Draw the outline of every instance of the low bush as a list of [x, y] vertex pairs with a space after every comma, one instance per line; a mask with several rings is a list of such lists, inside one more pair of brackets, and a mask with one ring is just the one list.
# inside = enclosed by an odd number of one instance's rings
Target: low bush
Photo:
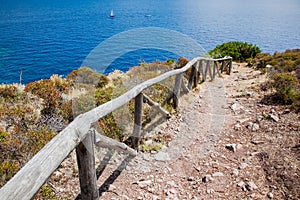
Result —
[[62, 100], [60, 91], [55, 87], [54, 83], [50, 80], [39, 80], [41, 81], [36, 81], [28, 84], [25, 88], [25, 91], [33, 94], [44, 100], [43, 104], [44, 106], [43, 112], [48, 113], [50, 113], [56, 109], [59, 105]]
[[276, 73], [271, 77], [272, 83], [271, 82], [272, 85], [276, 90], [278, 98], [284, 102], [286, 104], [291, 104], [295, 105], [300, 98], [300, 85], [297, 78], [292, 74], [284, 73]]
[[11, 100], [17, 97], [18, 95], [18, 90], [16, 86], [8, 85], [4, 85], [6, 86], [0, 87], [0, 97], [4, 98], [6, 102], [7, 101]]
[[261, 53], [257, 54], [255, 58], [250, 61], [248, 65], [253, 66], [259, 69], [265, 69], [267, 65], [271, 65], [277, 72], [285, 73], [283, 72], [292, 72], [298, 69], [300, 64], [300, 50], [296, 49], [294, 50], [286, 50], [285, 52], [281, 53], [276, 52], [272, 55], [268, 53]]
[[83, 67], [73, 71], [67, 76], [67, 80], [70, 80], [74, 82], [75, 83], [89, 84], [94, 85], [98, 88], [99, 88], [103, 87], [107, 85], [109, 81], [108, 77], [103, 74], [98, 73], [87, 67]]
[[213, 50], [209, 51], [209, 55], [213, 57], [214, 58], [218, 58], [228, 56], [230, 56], [234, 59], [232, 60], [243, 62], [250, 58], [255, 58], [256, 55], [261, 52], [260, 48], [255, 45], [244, 42], [233, 41], [231, 42], [223, 43], [223, 44], [216, 46]]

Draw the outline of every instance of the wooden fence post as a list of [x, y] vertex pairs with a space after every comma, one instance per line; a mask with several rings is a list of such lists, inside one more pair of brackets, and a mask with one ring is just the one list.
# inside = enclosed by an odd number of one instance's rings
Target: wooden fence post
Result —
[[208, 59], [206, 62], [206, 66], [204, 74], [204, 79], [202, 80], [206, 81], [207, 75], [207, 73], [210, 67], [210, 62]]
[[228, 74], [230, 75], [232, 70], [232, 58], [230, 58], [229, 66], [229, 70]]
[[199, 60], [199, 80], [202, 73], [201, 82], [201, 83], [204, 82], [204, 73], [203, 60], [201, 60], [203, 59]]
[[218, 68], [218, 62], [216, 61], [214, 61], [213, 72], [213, 78], [214, 80], [217, 72], [219, 75]]
[[192, 85], [195, 77], [196, 72], [196, 68], [195, 65], [193, 65], [191, 71], [191, 73], [189, 77], [188, 84], [188, 88], [189, 90], [192, 89]]
[[80, 185], [81, 191], [81, 199], [90, 200], [98, 200], [99, 198], [99, 194], [97, 186], [97, 181], [95, 165], [94, 149], [93, 145], [94, 141], [94, 132], [90, 131], [87, 135], [85, 139], [76, 147], [76, 153], [79, 172]]
[[209, 68], [209, 75], [212, 82], [213, 79], [212, 68], [214, 64], [212, 64], [212, 67], [210, 63], [208, 70]]
[[196, 87], [199, 82], [200, 77], [201, 73], [200, 64], [201, 60], [198, 60], [196, 64], [196, 79], [195, 77]]
[[181, 74], [179, 74], [176, 76], [175, 83], [173, 91], [173, 105], [174, 109], [177, 109], [179, 104], [179, 100], [181, 87], [183, 74], [182, 72]]
[[136, 149], [138, 149], [140, 142], [141, 133], [142, 123], [142, 114], [143, 108], [142, 110], [143, 98], [143, 94], [141, 93], [135, 97], [135, 103], [134, 120], [133, 138], [133, 147]]
[[222, 60], [221, 73], [223, 73], [225, 66], [225, 60]]
[[215, 65], [215, 69], [219, 77], [222, 77], [220, 71], [219, 66], [218, 65], [219, 61], [216, 61]]

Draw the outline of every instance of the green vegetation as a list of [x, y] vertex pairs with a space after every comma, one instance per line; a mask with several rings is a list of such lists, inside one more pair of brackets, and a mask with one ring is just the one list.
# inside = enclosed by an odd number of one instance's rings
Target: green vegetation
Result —
[[271, 65], [276, 71], [285, 73], [288, 72], [298, 71], [298, 73], [299, 73], [300, 57], [300, 49], [296, 49], [294, 50], [286, 50], [285, 52], [281, 53], [276, 52], [272, 55], [268, 53], [259, 53], [255, 58], [248, 61], [250, 66], [254, 66], [265, 71], [267, 65]]
[[142, 141], [141, 145], [142, 149], [144, 152], [159, 151], [162, 149], [163, 145], [161, 142], [153, 144], [147, 144], [146, 142]]
[[263, 89], [270, 87], [276, 91], [275, 96], [278, 101], [283, 104], [289, 105], [297, 110], [300, 110], [300, 49], [293, 50], [287, 50], [282, 53], [275, 52], [273, 56], [268, 53], [262, 53], [258, 54], [254, 59], [249, 60], [249, 66], [255, 67], [259, 69], [263, 72], [268, 72], [268, 75], [270, 75], [270, 81], [263, 85]]
[[79, 83], [93, 85], [97, 87], [97, 88], [101, 88], [107, 85], [109, 81], [109, 80], [105, 75], [98, 73], [87, 67], [83, 67], [73, 71], [67, 76], [67, 80], [69, 80], [73, 82], [74, 83]]
[[73, 85], [73, 83], [65, 79], [60, 78], [56, 75], [54, 75], [48, 80], [42, 80], [33, 82], [28, 84], [25, 88], [25, 92], [30, 93], [44, 100], [43, 105], [43, 110], [41, 111], [47, 114], [52, 114], [56, 112], [60, 107], [63, 103], [63, 100], [61, 94], [64, 93], [68, 93], [69, 88]]
[[255, 45], [244, 42], [232, 41], [234, 42], [230, 42], [224, 43], [215, 47], [213, 50], [209, 51], [209, 55], [213, 57], [214, 58], [218, 58], [228, 56], [230, 56], [234, 59], [232, 60], [243, 62], [250, 58], [254, 58], [257, 54], [261, 52], [260, 48]]
[[289, 104], [299, 108], [300, 94], [300, 85], [299, 81], [295, 76], [295, 75], [288, 73], [275, 73], [271, 78], [272, 82], [271, 83], [272, 87], [276, 90], [278, 98], [286, 104]]

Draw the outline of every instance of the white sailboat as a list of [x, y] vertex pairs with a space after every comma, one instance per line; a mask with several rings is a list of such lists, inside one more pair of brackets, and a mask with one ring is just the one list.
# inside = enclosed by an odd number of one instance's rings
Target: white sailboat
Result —
[[113, 8], [110, 13], [110, 17], [114, 17], [115, 16], [113, 10]]

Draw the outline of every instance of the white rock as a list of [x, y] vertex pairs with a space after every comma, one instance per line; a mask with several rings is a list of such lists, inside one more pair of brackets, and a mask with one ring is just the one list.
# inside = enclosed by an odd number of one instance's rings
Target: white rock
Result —
[[241, 163], [239, 167], [239, 169], [244, 169], [249, 165], [246, 163]]
[[239, 174], [239, 173], [238, 169], [233, 169], [232, 173], [230, 173], [234, 176], [238, 176]]
[[258, 189], [258, 188], [255, 184], [255, 183], [251, 181], [247, 183], [246, 188], [246, 189], [250, 191]]
[[235, 103], [234, 102], [231, 106], [231, 108], [234, 112], [235, 111], [238, 109], [238, 105]]
[[238, 151], [237, 150], [242, 148], [242, 145], [240, 144], [226, 144], [225, 148], [226, 147], [229, 151], [230, 150], [234, 152]]
[[260, 124], [254, 123], [252, 127], [252, 131], [256, 131], [260, 128], [259, 125]]
[[240, 181], [237, 185], [237, 186], [242, 188], [245, 184], [243, 181]]
[[271, 193], [268, 193], [267, 197], [268, 195], [268, 198], [273, 199], [274, 197], [273, 193], [269, 192]]
[[162, 151], [158, 152], [155, 156], [155, 160], [160, 161], [167, 161], [171, 160], [169, 154], [164, 152], [160, 152]]
[[242, 130], [242, 126], [240, 124], [236, 124], [234, 127], [234, 131], [235, 130], [237, 131]]
[[259, 115], [261, 116], [257, 116], [256, 118], [256, 122], [258, 122], [258, 123], [262, 121], [264, 119], [263, 116]]
[[214, 192], [214, 190], [212, 189], [208, 189], [207, 192], [207, 194], [213, 194]]
[[216, 172], [212, 174], [212, 177], [221, 177], [225, 175], [221, 172]]
[[151, 180], [145, 180], [143, 181], [138, 181], [137, 183], [139, 187], [143, 188], [148, 186], [153, 183], [152, 182]]
[[259, 128], [259, 124], [251, 122], [249, 122], [247, 126], [248, 129], [252, 131], [257, 131]]
[[273, 114], [269, 114], [270, 119], [275, 120], [273, 121], [278, 122], [279, 121], [279, 117]]

